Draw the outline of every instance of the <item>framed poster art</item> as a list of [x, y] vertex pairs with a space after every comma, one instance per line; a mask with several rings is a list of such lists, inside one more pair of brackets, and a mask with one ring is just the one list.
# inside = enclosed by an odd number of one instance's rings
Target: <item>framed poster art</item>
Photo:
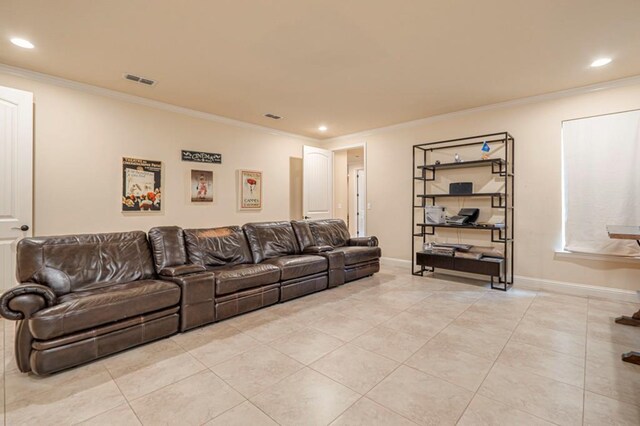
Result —
[[213, 172], [204, 170], [191, 170], [190, 177], [190, 198], [193, 203], [213, 202]]
[[262, 208], [262, 184], [263, 186], [262, 171], [239, 170], [239, 188], [240, 210], [258, 210]]
[[122, 212], [149, 212], [162, 210], [162, 190], [161, 186], [162, 178], [162, 162], [158, 161], [147, 160], [123, 157], [122, 162]]

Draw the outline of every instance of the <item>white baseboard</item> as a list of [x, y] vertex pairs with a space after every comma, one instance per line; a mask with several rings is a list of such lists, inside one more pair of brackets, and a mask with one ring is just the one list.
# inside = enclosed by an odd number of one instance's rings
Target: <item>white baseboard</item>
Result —
[[380, 261], [382, 266], [395, 267], [403, 267], [408, 269], [409, 271], [411, 268], [411, 261], [402, 259], [385, 257], [381, 257]]
[[[558, 293], [584, 297], [588, 297], [635, 303], [640, 303], [640, 291], [629, 290], [576, 283], [557, 281], [545, 279], [521, 276], [516, 275], [514, 278], [514, 286], [522, 289], [541, 290]], [[381, 266], [407, 268], [410, 272], [411, 266], [411, 261], [402, 259], [381, 257]], [[460, 276], [471, 276], [466, 274], [460, 274]], [[450, 274], [459, 276], [457, 273]]]
[[527, 277], [519, 276], [514, 276], [515, 284], [519, 288], [548, 291], [553, 292], [578, 296], [613, 300], [627, 302], [640, 303], [640, 292], [637, 291], [590, 285], [586, 284], [557, 281]]

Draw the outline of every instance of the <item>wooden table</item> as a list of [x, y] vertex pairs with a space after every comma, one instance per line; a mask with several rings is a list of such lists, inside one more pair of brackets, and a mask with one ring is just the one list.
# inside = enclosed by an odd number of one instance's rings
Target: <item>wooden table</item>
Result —
[[[627, 239], [636, 240], [640, 246], [640, 226], [630, 226], [608, 225], [607, 230], [610, 238], [615, 239]], [[615, 319], [615, 323], [638, 327], [640, 327], [640, 309], [631, 316], [621, 316]], [[622, 355], [622, 360], [628, 362], [640, 365], [640, 352], [632, 351]]]

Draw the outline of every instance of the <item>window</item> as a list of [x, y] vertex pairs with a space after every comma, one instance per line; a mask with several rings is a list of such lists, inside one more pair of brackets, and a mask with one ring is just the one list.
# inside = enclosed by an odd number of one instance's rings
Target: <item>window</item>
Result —
[[562, 122], [563, 202], [563, 244], [566, 251], [624, 256], [640, 256], [640, 248], [635, 241], [614, 240], [609, 238], [606, 231], [606, 225], [640, 225], [640, 110], [636, 110]]

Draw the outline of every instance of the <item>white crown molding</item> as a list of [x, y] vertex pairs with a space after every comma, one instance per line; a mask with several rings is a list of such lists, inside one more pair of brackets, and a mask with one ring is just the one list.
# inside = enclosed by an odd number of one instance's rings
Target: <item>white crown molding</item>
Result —
[[512, 107], [521, 105], [537, 103], [562, 98], [574, 96], [604, 90], [640, 84], [640, 75], [630, 77], [603, 82], [527, 97], [491, 104], [438, 115], [368, 130], [321, 140], [319, 141], [323, 143], [337, 142], [356, 138], [360, 138], [390, 131], [414, 127], [434, 122], [453, 118], [479, 112]]
[[[540, 290], [583, 297], [587, 297], [635, 303], [640, 302], [640, 291], [627, 290], [615, 288], [590, 285], [579, 283], [563, 282], [539, 278], [520, 276], [516, 275], [514, 278], [514, 287], [518, 288], [534, 290]], [[412, 265], [411, 261], [403, 259], [382, 257], [381, 262], [382, 266], [387, 267], [395, 267], [406, 268], [407, 273], [410, 273]], [[462, 277], [477, 280], [479, 276], [477, 275], [445, 270], [441, 270], [437, 276], [448, 275], [458, 277]]]
[[72, 89], [92, 94], [162, 110], [218, 123], [265, 132], [275, 135], [295, 138], [316, 143], [320, 140], [301, 135], [278, 130], [263, 126], [221, 116], [146, 98], [96, 86], [66, 79], [47, 74], [12, 66], [0, 63], [0, 73], [6, 74], [27, 79]]

